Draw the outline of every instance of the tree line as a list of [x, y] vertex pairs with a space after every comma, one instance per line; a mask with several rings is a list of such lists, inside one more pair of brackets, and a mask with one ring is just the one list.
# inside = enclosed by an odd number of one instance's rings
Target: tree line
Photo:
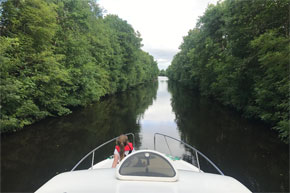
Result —
[[166, 72], [169, 78], [183, 83], [194, 89], [197, 89], [204, 96], [211, 97], [242, 112], [245, 117], [263, 120], [265, 122], [272, 125], [274, 129], [278, 130], [280, 136], [284, 141], [289, 142], [289, 90], [290, 86], [289, 79], [289, 51], [290, 47], [289, 30], [289, 10], [290, 4], [289, 0], [257, 0], [253, 1], [233, 0], [225, 0], [214, 5], [209, 5], [203, 16], [200, 17], [196, 26], [184, 37], [183, 42], [180, 46], [180, 51], [175, 56], [171, 64]]
[[1, 132], [14, 131], [34, 122], [48, 116], [61, 116], [71, 112], [71, 107], [83, 106], [98, 100], [103, 96], [125, 90], [134, 86], [155, 79], [159, 72], [156, 62], [152, 56], [142, 50], [141, 37], [140, 33], [135, 31], [130, 24], [115, 15], [103, 16], [103, 11], [94, 0], [8, 0], [1, 3], [0, 10], [0, 66], [1, 70], [0, 81], [1, 105]]

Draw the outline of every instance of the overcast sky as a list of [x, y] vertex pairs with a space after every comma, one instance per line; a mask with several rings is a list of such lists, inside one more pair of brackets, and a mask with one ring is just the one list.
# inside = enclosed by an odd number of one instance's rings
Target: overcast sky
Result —
[[158, 64], [159, 69], [165, 69], [169, 66], [174, 55], [178, 52], [178, 48], [182, 41], [183, 36], [186, 36], [190, 29], [194, 28], [199, 16], [202, 16], [207, 7], [211, 3], [216, 4], [217, 0], [98, 0], [99, 5], [106, 10], [107, 14], [115, 14], [132, 25], [133, 28], [141, 33], [143, 47], [141, 48], [153, 55]]

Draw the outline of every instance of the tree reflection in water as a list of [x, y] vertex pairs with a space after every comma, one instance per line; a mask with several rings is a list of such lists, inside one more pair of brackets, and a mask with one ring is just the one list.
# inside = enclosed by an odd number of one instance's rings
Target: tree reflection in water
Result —
[[176, 122], [181, 135], [181, 139], [186, 142], [193, 145], [211, 159], [224, 173], [237, 179], [248, 187], [251, 191], [258, 192], [289, 192], [289, 147], [281, 142], [278, 138], [277, 133], [269, 129], [271, 127], [255, 121], [251, 121], [241, 118], [240, 114], [229, 109], [221, 106], [217, 103], [204, 98], [194, 91], [190, 91], [179, 84], [169, 81], [168, 89], [172, 96], [172, 100], [171, 104], [176, 116]]
[[[31, 192], [36, 190], [43, 184], [58, 173], [71, 170], [74, 165], [87, 153], [97, 146], [112, 138], [124, 133], [131, 132], [135, 134], [135, 141], [137, 149], [140, 145], [140, 140], [139, 136], [140, 128], [139, 119], [155, 98], [159, 82], [155, 81], [137, 87], [128, 91], [104, 98], [100, 101], [85, 108], [79, 109], [75, 109], [73, 113], [65, 117], [49, 118], [41, 121], [18, 132], [11, 135], [2, 136], [1, 146], [1, 192]], [[104, 147], [95, 156], [97, 162], [113, 154], [114, 142]], [[88, 159], [87, 165], [82, 165], [83, 168], [88, 167], [90, 160]]]

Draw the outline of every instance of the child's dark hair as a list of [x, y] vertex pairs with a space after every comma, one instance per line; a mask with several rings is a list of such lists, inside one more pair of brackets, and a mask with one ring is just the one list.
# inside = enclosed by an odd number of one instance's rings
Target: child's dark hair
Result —
[[128, 142], [128, 138], [127, 136], [122, 134], [123, 135], [121, 135], [117, 138], [116, 143], [120, 148], [120, 153], [119, 151], [120, 155], [120, 161], [124, 158], [125, 154], [124, 156], [125, 149], [125, 145], [126, 146]]

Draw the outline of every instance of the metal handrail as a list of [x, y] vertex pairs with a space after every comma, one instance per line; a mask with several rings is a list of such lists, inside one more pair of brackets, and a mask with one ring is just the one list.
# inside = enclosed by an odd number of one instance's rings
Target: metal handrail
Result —
[[[75, 165], [71, 171], [74, 171], [80, 164], [81, 163], [89, 156], [92, 154], [94, 155], [92, 157], [91, 168], [93, 168], [94, 159], [95, 151], [107, 144], [117, 139], [119, 136], [116, 137], [100, 145], [91, 151], [85, 156]], [[133, 137], [133, 147], [135, 147], [135, 137], [133, 133], [128, 133], [123, 135], [129, 136], [127, 135], [132, 135]]]
[[198, 150], [190, 145], [180, 140], [164, 134], [160, 133], [154, 133], [154, 150], [156, 150], [156, 135], [159, 135], [170, 138], [179, 142], [183, 144], [196, 152], [197, 162], [198, 168], [200, 172], [200, 166], [199, 162], [198, 155], [199, 154], [209, 162], [220, 174], [224, 176], [223, 172], [208, 158], [202, 153]]

